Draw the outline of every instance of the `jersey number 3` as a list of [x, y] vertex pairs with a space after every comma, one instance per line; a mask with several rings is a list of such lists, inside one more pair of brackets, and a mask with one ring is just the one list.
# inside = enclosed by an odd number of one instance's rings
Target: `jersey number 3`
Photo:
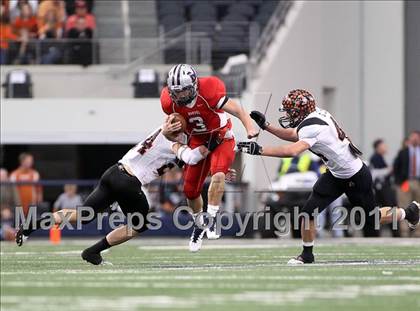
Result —
[[200, 132], [198, 133], [206, 132], [207, 130], [207, 128], [202, 117], [196, 116], [198, 117], [193, 117], [188, 119], [189, 123], [193, 123], [194, 125], [194, 132]]

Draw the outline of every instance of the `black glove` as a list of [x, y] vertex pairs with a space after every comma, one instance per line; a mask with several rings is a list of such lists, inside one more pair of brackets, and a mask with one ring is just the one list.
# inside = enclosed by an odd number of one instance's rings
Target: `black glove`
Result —
[[205, 145], [210, 152], [214, 151], [224, 140], [225, 135], [226, 137], [226, 132], [230, 129], [226, 126], [224, 128], [216, 132], [211, 133], [211, 137], [210, 138]]
[[237, 145], [239, 151], [253, 155], [261, 155], [262, 153], [262, 146], [261, 146], [257, 143], [253, 141], [248, 141], [246, 142], [239, 142]]
[[250, 116], [258, 125], [261, 129], [265, 130], [266, 128], [269, 124], [266, 120], [265, 115], [258, 111], [252, 111], [250, 114]]
[[217, 135], [212, 135], [211, 137], [205, 145], [210, 152], [214, 151], [223, 141], [223, 138], [219, 135], [215, 134]]

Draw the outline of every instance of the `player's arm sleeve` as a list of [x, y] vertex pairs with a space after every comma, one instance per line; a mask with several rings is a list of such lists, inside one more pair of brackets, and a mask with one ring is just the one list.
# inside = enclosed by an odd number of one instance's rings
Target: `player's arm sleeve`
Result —
[[306, 126], [300, 129], [299, 128], [298, 135], [299, 141], [303, 141], [305, 142], [311, 147], [318, 141], [318, 137], [319, 133], [323, 130], [322, 126], [318, 125], [309, 125], [311, 126]]
[[205, 158], [205, 157], [201, 152], [198, 147], [193, 149], [189, 148], [187, 145], [183, 145], [179, 144], [177, 149], [175, 150], [174, 150], [177, 156], [177, 158], [189, 165], [195, 165], [199, 162]]
[[162, 90], [160, 98], [161, 106], [164, 113], [168, 115], [172, 113], [172, 105], [168, 90], [167, 89], [166, 87], [162, 89]]
[[210, 105], [214, 108], [218, 109], [222, 109], [224, 105], [228, 102], [229, 98], [226, 94], [226, 88], [224, 82], [220, 79], [216, 77], [212, 77], [212, 83], [214, 91], [214, 93], [212, 98], [210, 102]]
[[195, 165], [205, 158], [202, 154], [198, 147], [193, 149], [187, 147], [184, 151], [181, 158], [184, 162], [190, 165]]

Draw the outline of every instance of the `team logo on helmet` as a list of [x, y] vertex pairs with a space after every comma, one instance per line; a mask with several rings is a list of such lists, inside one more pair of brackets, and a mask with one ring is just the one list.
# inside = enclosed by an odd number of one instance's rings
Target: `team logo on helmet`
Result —
[[198, 81], [197, 74], [194, 68], [187, 64], [178, 64], [171, 68], [168, 74], [167, 83], [169, 93], [171, 98], [177, 105], [184, 106], [190, 103], [197, 97], [197, 93]]
[[294, 128], [298, 126], [309, 114], [315, 111], [316, 107], [315, 101], [313, 96], [307, 91], [302, 89], [296, 89], [289, 92], [285, 98], [283, 99], [281, 108], [279, 110], [283, 115], [279, 118], [279, 122], [282, 127], [287, 128]]

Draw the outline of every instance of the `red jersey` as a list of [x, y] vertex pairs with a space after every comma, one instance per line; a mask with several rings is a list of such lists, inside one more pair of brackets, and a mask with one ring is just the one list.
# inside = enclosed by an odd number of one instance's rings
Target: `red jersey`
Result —
[[[17, 189], [20, 199], [21, 204], [25, 215], [27, 215], [30, 206], [39, 203], [42, 199], [41, 195], [42, 191], [42, 187], [29, 184], [28, 185], [22, 184], [24, 185], [17, 185]], [[25, 170], [20, 167], [11, 173], [10, 178], [11, 182], [35, 182], [39, 181], [40, 177], [39, 173], [36, 170], [32, 169]]]
[[207, 141], [210, 137], [210, 133], [214, 133], [220, 130], [224, 130], [228, 129], [224, 138], [233, 138], [231, 130], [231, 122], [226, 113], [222, 108], [228, 100], [224, 83], [218, 78], [214, 76], [206, 77], [198, 78], [198, 92], [196, 99], [188, 105], [184, 106], [180, 106], [174, 103], [171, 98], [167, 86], [162, 90], [160, 99], [163, 111], [168, 115], [176, 112], [182, 115], [187, 122], [187, 134], [191, 136], [190, 145], [197, 145]]
[[36, 37], [37, 35], [37, 19], [34, 17], [32, 17], [28, 19], [23, 19], [19, 17], [17, 17], [13, 24], [13, 26], [15, 30], [16, 33], [20, 33], [21, 30], [24, 29], [28, 31], [32, 36]]

